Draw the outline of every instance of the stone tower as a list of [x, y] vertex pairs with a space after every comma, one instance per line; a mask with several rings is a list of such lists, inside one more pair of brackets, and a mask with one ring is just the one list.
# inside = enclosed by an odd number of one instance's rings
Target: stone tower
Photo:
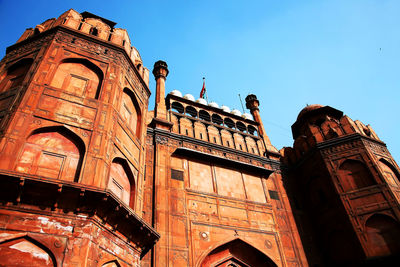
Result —
[[289, 166], [286, 184], [289, 190], [294, 212], [310, 266], [356, 266], [363, 264], [370, 266], [381, 266], [394, 260], [400, 252], [400, 214], [399, 210], [400, 192], [399, 168], [384, 144], [378, 137], [372, 128], [358, 121], [354, 121], [338, 110], [328, 106], [310, 105], [302, 110], [292, 128], [294, 143], [293, 148], [287, 148], [283, 150], [285, 164]]
[[79, 13], [73, 10], [69, 10], [56, 19], [50, 19], [32, 29], [26, 30], [16, 44], [8, 47], [0, 66], [0, 202], [0, 263], [5, 266], [59, 266], [137, 266], [144, 255], [153, 247], [159, 236], [151, 226], [142, 219], [144, 166], [146, 128], [145, 123], [150, 92], [148, 86], [149, 71], [144, 68], [138, 51], [132, 46], [126, 30], [113, 27], [115, 23], [87, 12]]

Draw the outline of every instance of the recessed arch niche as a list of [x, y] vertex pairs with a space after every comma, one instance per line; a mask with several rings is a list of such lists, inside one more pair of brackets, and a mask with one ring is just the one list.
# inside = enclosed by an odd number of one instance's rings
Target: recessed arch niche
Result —
[[338, 172], [340, 179], [344, 192], [362, 188], [370, 186], [376, 184], [374, 179], [365, 164], [357, 160], [348, 159], [343, 162], [340, 166]]
[[110, 168], [110, 173], [107, 187], [112, 192], [121, 200], [132, 208], [134, 207], [135, 201], [135, 181], [134, 176], [127, 161], [124, 159], [116, 157], [112, 162]]
[[85, 144], [77, 135], [65, 127], [59, 126], [49, 127], [40, 128], [32, 132], [30, 136], [26, 139], [25, 143], [16, 165], [16, 170], [20, 172], [51, 178], [77, 182], [79, 179], [85, 152]]
[[63, 60], [59, 65], [51, 81], [50, 86], [61, 89], [65, 92], [82, 97], [86, 97], [98, 99], [104, 75], [100, 68], [93, 63], [86, 59], [76, 58], [69, 58]]
[[141, 114], [139, 105], [134, 94], [130, 89], [126, 88], [124, 88], [122, 96], [121, 104], [120, 109], [120, 113], [123, 119], [127, 124], [127, 125], [135, 135], [139, 137], [140, 133], [141, 119]]
[[9, 67], [3, 75], [3, 76], [0, 82], [0, 93], [7, 91], [7, 90], [15, 88], [21, 85], [33, 62], [33, 58], [27, 58], [19, 61]]
[[375, 214], [368, 218], [365, 224], [365, 231], [367, 235], [367, 240], [370, 246], [372, 256], [381, 256], [392, 255], [400, 253], [400, 224], [391, 217], [383, 214]]
[[2, 242], [0, 244], [0, 254], [1, 266], [28, 266], [27, 263], [33, 267], [37, 266], [44, 267], [56, 267], [56, 260], [52, 252], [45, 246], [39, 242], [27, 236], [22, 237], [16, 238]]

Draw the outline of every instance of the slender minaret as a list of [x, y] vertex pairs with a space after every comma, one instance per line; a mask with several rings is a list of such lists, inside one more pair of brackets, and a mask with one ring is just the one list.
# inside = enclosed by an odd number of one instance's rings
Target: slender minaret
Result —
[[265, 131], [261, 118], [259, 110], [259, 102], [255, 94], [249, 94], [245, 99], [246, 103], [246, 107], [249, 109], [254, 119], [259, 125], [258, 124], [259, 136], [263, 139], [266, 149], [266, 151], [276, 153], [278, 152], [276, 148], [271, 144], [270, 140]]
[[154, 65], [153, 74], [155, 78], [156, 82], [156, 89], [154, 117], [151, 125], [156, 128], [161, 128], [167, 130], [171, 130], [172, 124], [168, 121], [165, 100], [165, 84], [166, 78], [169, 73], [168, 66], [166, 62], [159, 60]]

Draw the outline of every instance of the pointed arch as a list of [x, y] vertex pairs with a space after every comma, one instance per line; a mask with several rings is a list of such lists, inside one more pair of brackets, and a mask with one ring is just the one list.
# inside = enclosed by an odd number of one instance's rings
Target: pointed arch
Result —
[[82, 58], [67, 58], [60, 62], [50, 84], [52, 86], [64, 90], [65, 92], [80, 96], [81, 97], [86, 97], [98, 99], [99, 97], [103, 79], [104, 75], [102, 70], [92, 62], [86, 59]]
[[398, 185], [396, 184], [400, 183], [400, 176], [398, 172], [394, 166], [385, 159], [383, 158], [381, 158], [378, 162], [379, 165], [383, 173], [383, 174], [388, 182], [393, 185]]
[[172, 111], [177, 112], [182, 114], [184, 113], [184, 109], [183, 105], [178, 102], [173, 102], [171, 106]]
[[187, 106], [185, 111], [186, 115], [190, 115], [192, 117], [196, 118], [198, 117], [198, 113], [196, 109], [195, 108], [191, 106]]
[[51, 126], [36, 129], [27, 137], [24, 146], [16, 164], [16, 170], [20, 172], [52, 178], [65, 180], [69, 181], [78, 182], [82, 166], [85, 153], [85, 145], [82, 139], [76, 134], [74, 132], [63, 126]]
[[362, 188], [370, 186], [376, 184], [376, 183], [373, 177], [365, 164], [360, 161], [351, 159], [346, 159], [340, 166], [338, 172], [339, 176], [344, 192]]
[[400, 253], [400, 223], [391, 217], [387, 215], [382, 214], [374, 214], [367, 219], [365, 223], [365, 232], [367, 236], [367, 241], [369, 245], [371, 256], [385, 256]]
[[101, 265], [101, 267], [121, 267], [120, 262], [119, 264], [118, 260], [110, 260], [112, 261], [107, 261], [107, 262]]
[[212, 248], [208, 253], [199, 260], [199, 264], [197, 266], [207, 267], [210, 266], [231, 266], [228, 264], [232, 264], [232, 266], [241, 266], [239, 267], [247, 266], [258, 266], [275, 267], [277, 266], [272, 259], [262, 252], [253, 246], [239, 238], [236, 238]]
[[124, 88], [123, 91], [121, 103], [120, 108], [120, 113], [123, 119], [126, 121], [127, 125], [137, 137], [140, 137], [141, 127], [141, 112], [140, 107], [134, 93], [133, 93], [131, 89], [127, 88]]
[[6, 240], [0, 243], [0, 260], [2, 266], [25, 266], [28, 261], [30, 266], [57, 267], [55, 255], [44, 245], [38, 241], [26, 235], [26, 236], [19, 237]]
[[33, 58], [24, 58], [15, 63], [9, 67], [7, 69], [3, 75], [2, 79], [0, 81], [0, 93], [4, 92], [22, 85], [23, 81], [33, 62]]
[[110, 167], [110, 171], [108, 183], [107, 187], [118, 197], [124, 202], [132, 208], [134, 208], [135, 201], [136, 185], [134, 175], [126, 159], [121, 158], [116, 156], [112, 162]]

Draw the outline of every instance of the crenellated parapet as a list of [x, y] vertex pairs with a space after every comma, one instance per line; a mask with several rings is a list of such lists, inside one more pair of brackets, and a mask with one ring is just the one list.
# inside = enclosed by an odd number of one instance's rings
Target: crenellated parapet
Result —
[[285, 160], [292, 163], [296, 162], [317, 145], [324, 142], [349, 135], [358, 134], [364, 137], [381, 142], [381, 141], [371, 126], [363, 124], [361, 121], [356, 120], [354, 121], [342, 112], [329, 106], [315, 105], [309, 105], [300, 112], [296, 121], [292, 126], [292, 131], [294, 140], [293, 147], [286, 147], [281, 150], [281, 154], [284, 154]]
[[95, 38], [101, 41], [122, 47], [138, 70], [143, 79], [144, 79], [148, 85], [149, 74], [149, 70], [143, 66], [143, 63], [140, 55], [137, 49], [132, 44], [129, 36], [126, 30], [121, 28], [114, 28], [116, 23], [87, 12], [79, 13], [72, 8], [61, 15], [57, 19], [55, 18], [49, 19], [42, 23], [35, 26], [35, 28], [30, 28], [26, 29], [17, 42], [18, 43], [58, 26], [63, 26], [80, 32]]

